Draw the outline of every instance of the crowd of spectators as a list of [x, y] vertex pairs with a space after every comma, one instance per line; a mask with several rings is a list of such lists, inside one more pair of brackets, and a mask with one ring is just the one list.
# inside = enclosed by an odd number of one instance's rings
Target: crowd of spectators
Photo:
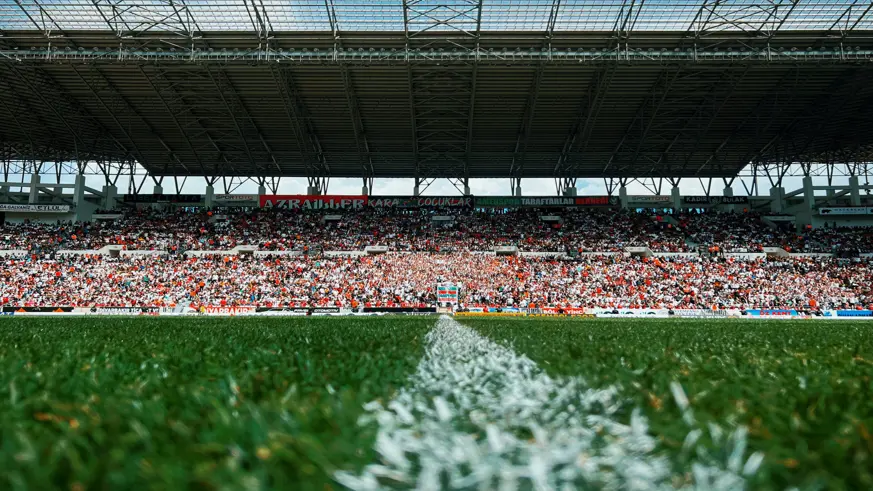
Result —
[[[464, 209], [430, 210], [405, 209], [348, 211], [344, 212], [304, 212], [275, 209], [204, 211], [193, 209], [166, 211], [147, 209], [123, 212], [121, 218], [73, 224], [21, 223], [0, 225], [0, 249], [23, 249], [38, 254], [64, 249], [80, 250], [97, 249], [107, 245], [119, 245], [131, 250], [156, 250], [174, 252], [193, 250], [227, 250], [239, 245], [254, 245], [264, 250], [363, 250], [366, 246], [381, 245], [395, 251], [487, 251], [499, 246], [516, 246], [523, 251], [616, 252], [631, 246], [647, 247], [654, 252], [687, 252], [703, 247], [723, 252], [761, 252], [766, 246], [779, 247], [791, 252], [837, 252], [849, 250], [859, 253], [873, 252], [873, 227], [822, 227], [796, 232], [792, 223], [768, 224], [757, 213], [686, 213], [663, 215], [647, 212], [594, 209], [567, 209], [560, 212], [533, 209], [490, 211]], [[434, 216], [449, 217], [435, 222]], [[544, 216], [558, 217], [546, 222]]]
[[[755, 215], [703, 215], [688, 219], [683, 226], [652, 213], [594, 209], [565, 210], [560, 212], [533, 209], [489, 211], [464, 209], [430, 210], [387, 210], [371, 209], [342, 212], [304, 212], [273, 209], [202, 211], [194, 209], [167, 211], [145, 209], [124, 212], [120, 218], [73, 224], [24, 223], [0, 225], [0, 249], [23, 249], [36, 253], [49, 253], [58, 249], [88, 250], [110, 245], [121, 245], [127, 249], [157, 250], [173, 252], [191, 250], [227, 250], [239, 245], [255, 245], [265, 250], [302, 250], [309, 247], [325, 250], [360, 250], [367, 246], [381, 245], [397, 251], [485, 251], [500, 246], [516, 246], [523, 251], [557, 251], [602, 252], [619, 251], [629, 246], [645, 246], [656, 252], [680, 252], [692, 250], [692, 239], [729, 242], [726, 230], [737, 230], [733, 235], [766, 242], [772, 235]], [[558, 220], [546, 221], [543, 216], [557, 216]], [[434, 216], [449, 217], [435, 222]]]
[[4, 258], [0, 276], [0, 306], [238, 306], [297, 307], [424, 306], [436, 303], [435, 286], [442, 280], [460, 284], [462, 306], [649, 308], [819, 308], [873, 308], [873, 262], [815, 257], [755, 260], [702, 256], [659, 258], [636, 257], [626, 254], [580, 256], [574, 259], [538, 258], [463, 252], [425, 253], [420, 252], [365, 256], [327, 257], [312, 255], [274, 257], [212, 256], [186, 258], [171, 255], [115, 258], [93, 255], [66, 256], [54, 258]]
[[[434, 304], [436, 282], [441, 278], [462, 284], [465, 305], [681, 308], [776, 308], [869, 306], [873, 301], [873, 266], [857, 254], [873, 252], [873, 229], [829, 226], [797, 232], [792, 226], [775, 226], [754, 213], [684, 213], [664, 216], [649, 212], [598, 209], [536, 210], [406, 209], [315, 212], [250, 209], [211, 211], [192, 209], [163, 211], [149, 209], [123, 212], [120, 218], [75, 224], [8, 224], [0, 226], [0, 249], [22, 249], [28, 252], [20, 257], [0, 257], [0, 305], [150, 306], [195, 305], [318, 306], [413, 306]], [[763, 251], [771, 245], [790, 252], [837, 252], [834, 258], [795, 258], [740, 260], [720, 253]], [[186, 257], [182, 251], [230, 250], [238, 245], [254, 245], [266, 251], [300, 251], [303, 255], [258, 257], [226, 256]], [[131, 250], [154, 250], [161, 254], [115, 258], [93, 254], [70, 256], [55, 254], [59, 249], [88, 250], [116, 244]], [[481, 252], [512, 244], [522, 251], [567, 253], [572, 259], [501, 257]], [[702, 255], [642, 258], [624, 253], [626, 247], [646, 247], [655, 252], [710, 251]], [[329, 257], [321, 251], [354, 251], [373, 245], [387, 246], [391, 252], [386, 256]]]

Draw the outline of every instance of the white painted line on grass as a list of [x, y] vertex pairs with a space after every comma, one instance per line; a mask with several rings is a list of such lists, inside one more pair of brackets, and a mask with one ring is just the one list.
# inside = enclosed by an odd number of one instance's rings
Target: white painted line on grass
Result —
[[[428, 335], [426, 353], [409, 382], [385, 407], [377, 401], [366, 405], [362, 424], [379, 423], [376, 447], [382, 463], [368, 465], [360, 475], [340, 471], [334, 476], [339, 483], [351, 489], [362, 491], [390, 488], [429, 490], [449, 489], [516, 490], [626, 489], [631, 490], [677, 489], [735, 490], [744, 488], [744, 477], [754, 473], [762, 460], [758, 453], [745, 460], [745, 431], [722, 437], [720, 428], [710, 427], [711, 437], [721, 439], [727, 451], [722, 463], [708, 455], [696, 444], [702, 433], [699, 429], [689, 433], [684, 446], [694, 460], [690, 468], [677, 474], [657, 447], [657, 441], [649, 431], [646, 419], [638, 410], [633, 410], [629, 426], [618, 422], [618, 413], [625, 403], [616, 387], [592, 389], [579, 377], [552, 378], [527, 358], [444, 316]], [[676, 384], [674, 394], [683, 390]], [[683, 408], [691, 419], [690, 409]]]

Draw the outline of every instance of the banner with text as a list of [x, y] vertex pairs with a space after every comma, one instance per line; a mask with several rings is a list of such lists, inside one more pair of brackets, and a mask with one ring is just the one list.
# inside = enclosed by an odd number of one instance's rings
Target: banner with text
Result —
[[7, 213], [11, 212], [40, 213], [66, 213], [70, 212], [70, 205], [47, 205], [25, 204], [0, 204], [0, 212]]
[[12, 312], [23, 315], [24, 314], [70, 314], [74, 312], [74, 307], [68, 306], [27, 306], [23, 307], [19, 306], [6, 306], [2, 308], [2, 312]]
[[696, 309], [676, 309], [670, 311], [675, 317], [700, 318], [725, 318], [729, 316], [727, 310], [718, 310]]
[[474, 201], [477, 208], [504, 208], [537, 207], [543, 208], [558, 207], [589, 206], [614, 206], [618, 204], [617, 198], [606, 196], [586, 196], [582, 197], [477, 197]]
[[683, 204], [696, 205], [700, 204], [703, 205], [718, 205], [722, 204], [726, 205], [735, 204], [748, 204], [750, 199], [746, 196], [686, 196], [682, 198]]
[[862, 317], [870, 318], [873, 317], [873, 310], [837, 310], [833, 312], [838, 316], [836, 317], [851, 317], [855, 318]]
[[620, 309], [598, 308], [588, 309], [598, 317], [603, 317], [610, 318], [614, 317], [631, 318], [664, 318], [669, 316], [669, 310], [665, 309], [628, 309], [626, 308]]
[[157, 315], [161, 312], [159, 307], [92, 307], [90, 308], [76, 309], [77, 313], [82, 313], [94, 315], [118, 315], [122, 316], [145, 315]]
[[214, 201], [219, 202], [228, 202], [232, 203], [237, 202], [251, 202], [258, 201], [260, 195], [238, 194], [220, 194], [214, 196]]
[[585, 308], [581, 307], [541, 307], [537, 313], [556, 315], [564, 315], [575, 316], [590, 315]]
[[368, 196], [363, 195], [261, 195], [259, 202], [260, 206], [266, 208], [280, 208], [296, 210], [344, 210], [361, 209], [368, 205]]
[[420, 197], [398, 196], [385, 196], [383, 197], [370, 197], [368, 205], [375, 208], [455, 208], [472, 207], [474, 198], [472, 196], [454, 197], [442, 197], [436, 196]]
[[797, 310], [791, 309], [749, 309], [744, 311], [744, 315], [755, 317], [782, 318], [791, 318], [799, 315]]
[[823, 207], [818, 210], [820, 215], [826, 216], [841, 215], [873, 215], [873, 207]]
[[629, 203], [640, 204], [650, 204], [655, 205], [668, 204], [672, 202], [672, 197], [665, 195], [631, 195], [627, 197]]
[[248, 315], [256, 313], [256, 308], [252, 306], [204, 306], [206, 307], [201, 307], [200, 312], [207, 315], [229, 315], [233, 316], [240, 315]]

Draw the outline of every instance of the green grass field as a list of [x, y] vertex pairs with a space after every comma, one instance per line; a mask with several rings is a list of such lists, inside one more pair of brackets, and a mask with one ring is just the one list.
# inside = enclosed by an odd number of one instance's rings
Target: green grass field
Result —
[[[367, 489], [365, 476], [378, 476], [378, 486], [412, 488], [439, 465], [456, 465], [457, 475], [440, 475], [436, 487], [497, 489], [499, 482], [518, 481], [520, 490], [536, 487], [543, 449], [548, 446], [551, 472], [579, 465], [579, 473], [560, 474], [576, 488], [626, 487], [634, 479], [666, 480], [670, 487], [702, 486], [699, 465], [724, 466], [749, 489], [873, 489], [873, 322], [607, 320], [496, 318], [459, 319], [463, 327], [444, 327], [441, 337], [433, 334], [437, 318], [12, 318], [0, 321], [0, 489], [339, 489], [346, 485]], [[611, 467], [632, 467], [636, 476], [613, 474]], [[507, 467], [517, 463], [511, 474], [487, 474]], [[574, 437], [561, 443], [563, 424]], [[721, 481], [726, 490], [740, 481]], [[584, 452], [572, 445], [585, 440]]]

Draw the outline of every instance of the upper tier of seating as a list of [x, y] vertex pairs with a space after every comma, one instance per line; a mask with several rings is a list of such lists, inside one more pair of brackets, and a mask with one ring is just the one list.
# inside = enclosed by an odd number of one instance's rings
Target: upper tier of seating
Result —
[[[272, 209], [268, 210], [232, 210], [219, 212], [142, 210], [123, 213], [122, 218], [75, 224], [54, 224], [32, 223], [0, 225], [0, 249], [25, 249], [36, 255], [62, 249], [85, 250], [118, 244], [130, 250], [156, 250], [172, 252], [195, 250], [228, 250], [240, 245], [253, 245], [263, 250], [362, 250], [368, 246], [385, 246], [394, 251], [486, 251], [501, 246], [517, 246], [521, 251], [602, 252], [620, 251], [627, 247], [647, 247], [654, 252], [682, 252], [700, 249], [722, 252], [760, 252], [765, 247], [779, 247], [791, 252], [833, 252], [847, 250], [863, 253], [873, 252], [873, 228], [825, 228], [811, 229], [799, 234], [788, 228], [775, 228], [766, 224], [756, 213], [685, 213], [665, 216], [629, 211], [590, 209], [547, 211], [528, 209], [504, 212], [473, 210], [379, 210], [307, 212]], [[544, 215], [560, 218], [556, 221], [543, 220]], [[451, 218], [436, 221], [435, 216]]]

